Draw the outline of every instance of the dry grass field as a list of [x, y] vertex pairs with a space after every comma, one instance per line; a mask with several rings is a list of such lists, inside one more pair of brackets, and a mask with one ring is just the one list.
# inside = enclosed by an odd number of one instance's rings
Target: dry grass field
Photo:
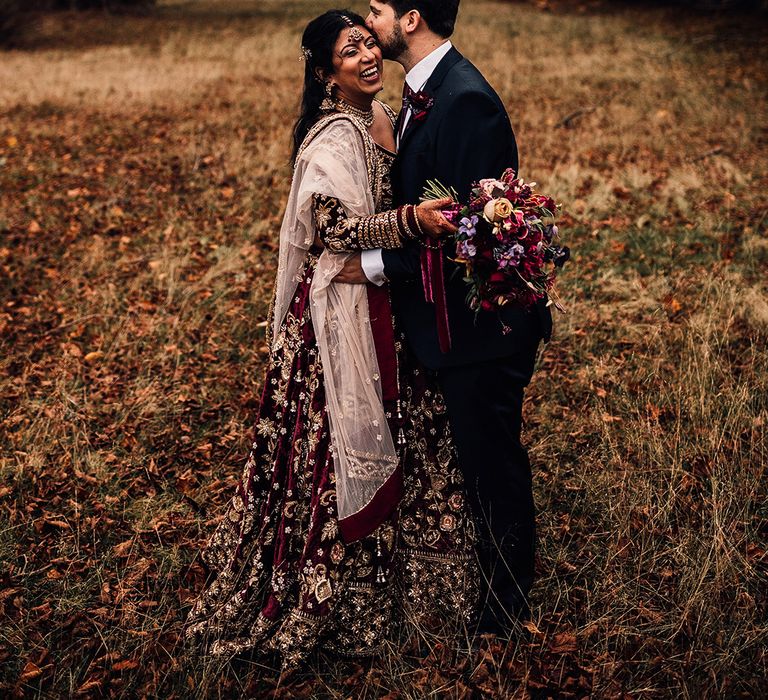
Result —
[[[532, 5], [465, 0], [455, 43], [488, 75], [508, 106], [521, 149], [521, 174], [564, 203], [562, 230], [574, 253], [559, 288], [566, 307], [528, 393], [526, 434], [534, 463], [540, 543], [532, 636], [491, 650], [473, 676], [438, 645], [428, 659], [411, 658], [407, 646], [367, 666], [320, 657], [300, 676], [281, 684], [269, 661], [248, 658], [223, 668], [190, 655], [178, 638], [185, 611], [205, 577], [196, 557], [230, 494], [248, 447], [265, 357], [263, 325], [275, 269], [277, 233], [289, 180], [289, 133], [299, 97], [299, 32], [310, 16], [336, 4], [325, 0], [204, 0], [162, 2], [155, 13], [139, 17], [61, 14], [40, 18], [23, 47], [0, 55], [0, 692], [4, 697], [561, 698], [756, 698], [768, 695], [768, 485], [768, 288], [768, 50], [765, 17], [614, 5], [545, 11]], [[385, 98], [396, 105], [402, 71], [389, 64]]]

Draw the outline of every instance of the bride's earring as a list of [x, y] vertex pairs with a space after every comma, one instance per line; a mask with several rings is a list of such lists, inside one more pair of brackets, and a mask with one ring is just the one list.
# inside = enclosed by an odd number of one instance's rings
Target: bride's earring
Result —
[[320, 106], [321, 111], [328, 112], [335, 110], [335, 103], [333, 97], [333, 90], [334, 86], [332, 82], [329, 80], [325, 82], [325, 97], [322, 102]]

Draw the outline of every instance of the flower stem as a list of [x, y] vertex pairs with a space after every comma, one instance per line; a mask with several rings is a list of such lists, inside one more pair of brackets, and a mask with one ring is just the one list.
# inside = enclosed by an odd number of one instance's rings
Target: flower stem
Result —
[[449, 198], [458, 203], [458, 193], [453, 187], [449, 188], [446, 187], [437, 180], [428, 180], [425, 188], [421, 197], [421, 201], [426, 201], [432, 199], [436, 199]]

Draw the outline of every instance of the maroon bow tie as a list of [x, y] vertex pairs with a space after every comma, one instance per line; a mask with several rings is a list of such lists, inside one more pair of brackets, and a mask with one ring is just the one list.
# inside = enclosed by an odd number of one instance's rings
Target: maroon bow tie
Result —
[[403, 91], [403, 109], [413, 109], [413, 116], [418, 122], [425, 118], [428, 111], [434, 104], [433, 98], [423, 90], [419, 91], [414, 91], [405, 81]]
[[402, 109], [398, 134], [398, 140], [401, 138], [405, 130], [405, 118], [408, 113], [407, 110], [411, 110], [411, 120], [417, 122], [423, 121], [426, 117], [430, 108], [434, 105], [434, 100], [429, 94], [424, 91], [415, 91], [405, 82], [403, 88]]

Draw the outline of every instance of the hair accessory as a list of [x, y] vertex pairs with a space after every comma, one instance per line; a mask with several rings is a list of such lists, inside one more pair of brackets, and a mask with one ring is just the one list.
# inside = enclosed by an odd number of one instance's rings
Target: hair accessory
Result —
[[312, 56], [312, 54], [311, 50], [303, 46], [301, 48], [302, 59], [307, 62], [311, 60]]
[[358, 27], [354, 27], [349, 33], [349, 39], [355, 42], [364, 41], [364, 36], [362, 32]]
[[354, 27], [355, 26], [353, 21], [347, 16], [341, 13], [340, 18], [341, 20], [350, 27]]

